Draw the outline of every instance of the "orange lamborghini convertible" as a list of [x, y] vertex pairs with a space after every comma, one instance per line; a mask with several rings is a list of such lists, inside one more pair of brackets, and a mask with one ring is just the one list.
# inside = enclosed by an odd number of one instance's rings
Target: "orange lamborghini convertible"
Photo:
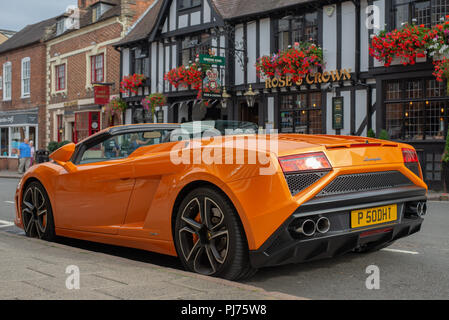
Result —
[[[411, 146], [389, 141], [349, 136], [282, 134], [269, 136], [277, 148], [269, 148], [258, 142], [263, 135], [247, 133], [254, 125], [246, 123], [212, 121], [199, 126], [201, 134], [205, 127], [215, 129], [207, 137], [195, 135], [194, 124], [152, 124], [130, 125], [108, 128], [77, 144], [68, 144], [51, 154], [52, 161], [34, 166], [23, 176], [16, 189], [16, 225], [24, 229], [27, 236], [51, 241], [57, 236], [61, 236], [142, 249], [179, 257], [186, 269], [202, 274], [232, 279], [248, 278], [260, 267], [307, 261], [340, 255], [351, 251], [366, 252], [377, 250], [420, 230], [427, 209], [426, 202], [427, 187], [423, 180], [417, 154]], [[231, 136], [224, 131], [229, 127], [233, 129]]]

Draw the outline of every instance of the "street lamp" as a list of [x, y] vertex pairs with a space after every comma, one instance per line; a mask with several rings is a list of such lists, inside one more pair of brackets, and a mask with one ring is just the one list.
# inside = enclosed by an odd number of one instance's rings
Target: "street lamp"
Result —
[[232, 97], [227, 91], [225, 87], [223, 90], [222, 96], [222, 100], [221, 104], [223, 109], [226, 109], [228, 104], [228, 103]]
[[248, 91], [244, 93], [245, 98], [246, 96], [246, 102], [247, 100], [248, 107], [254, 107], [255, 101], [258, 94], [258, 92], [254, 92], [252, 88], [252, 85], [250, 85]]

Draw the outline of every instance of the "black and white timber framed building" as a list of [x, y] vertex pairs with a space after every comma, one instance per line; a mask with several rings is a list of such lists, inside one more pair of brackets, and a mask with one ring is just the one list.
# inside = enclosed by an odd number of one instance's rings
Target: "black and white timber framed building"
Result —
[[[448, 128], [449, 98], [445, 83], [438, 83], [432, 75], [433, 67], [431, 61], [424, 59], [414, 66], [404, 66], [397, 64], [387, 68], [369, 56], [370, 37], [381, 29], [401, 27], [405, 22], [432, 25], [449, 13], [449, 0], [372, 0], [351, 1], [263, 0], [157, 0], [138, 21], [124, 39], [115, 46], [121, 51], [121, 76], [137, 73], [145, 74], [148, 79], [137, 95], [123, 96], [130, 106], [125, 117], [127, 123], [152, 121], [163, 122], [177, 122], [208, 119], [246, 120], [258, 123], [260, 127], [277, 129], [282, 132], [321, 134], [366, 135], [371, 128], [379, 135], [382, 129], [387, 130], [392, 140], [407, 142], [417, 148], [426, 182], [434, 189], [441, 188], [441, 158]], [[327, 71], [334, 75], [327, 82], [312, 77], [301, 85], [284, 85], [278, 81], [273, 84], [257, 77], [255, 65], [258, 58], [288, 47], [298, 41], [312, 41], [324, 48], [325, 69], [320, 70], [322, 76]], [[198, 53], [207, 53], [210, 49], [227, 60], [221, 74], [222, 84], [232, 97], [226, 107], [222, 109], [220, 101], [213, 101], [207, 107], [196, 101], [196, 92], [186, 89], [176, 89], [164, 80], [164, 74], [174, 67], [188, 64]], [[167, 106], [158, 109], [154, 117], [144, 112], [140, 104], [143, 97], [156, 91], [167, 95]], [[343, 98], [343, 129], [334, 130], [332, 112], [334, 98]], [[254, 107], [249, 107], [244, 94], [251, 86], [258, 94]]]

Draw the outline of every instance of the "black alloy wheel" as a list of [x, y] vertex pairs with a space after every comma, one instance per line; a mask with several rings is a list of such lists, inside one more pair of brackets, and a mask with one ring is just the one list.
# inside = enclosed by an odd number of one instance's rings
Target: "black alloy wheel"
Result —
[[210, 188], [199, 188], [188, 194], [179, 207], [174, 234], [176, 249], [181, 260], [186, 269], [203, 275], [220, 277], [231, 280], [242, 279], [255, 273], [249, 263], [247, 242], [242, 225], [234, 208], [230, 202], [220, 191]]
[[43, 240], [52, 241], [55, 237], [54, 224], [51, 206], [47, 193], [41, 184], [37, 182], [32, 182], [27, 186], [23, 192], [21, 207], [22, 220], [25, 232], [28, 237], [38, 238]]

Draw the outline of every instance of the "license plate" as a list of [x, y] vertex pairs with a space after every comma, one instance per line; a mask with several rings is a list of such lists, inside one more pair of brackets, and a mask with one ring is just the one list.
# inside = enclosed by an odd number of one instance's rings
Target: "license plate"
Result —
[[374, 208], [369, 208], [365, 209], [355, 210], [351, 212], [351, 227], [356, 228], [386, 223], [387, 222], [395, 221], [398, 219], [397, 210], [397, 204], [392, 205]]

